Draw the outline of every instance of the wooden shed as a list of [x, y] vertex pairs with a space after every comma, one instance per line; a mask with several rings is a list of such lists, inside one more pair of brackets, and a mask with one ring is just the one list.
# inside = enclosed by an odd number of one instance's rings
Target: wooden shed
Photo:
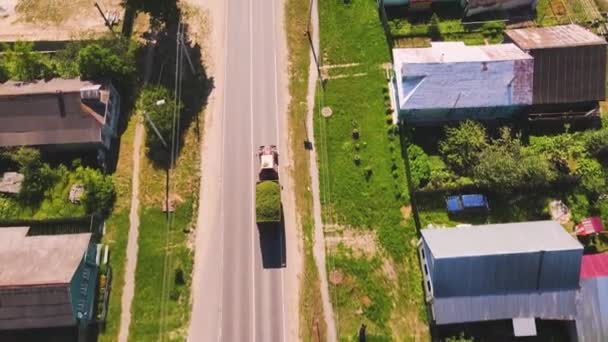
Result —
[[534, 59], [533, 98], [533, 105], [572, 104], [577, 104], [601, 101], [606, 98], [606, 73], [607, 53], [606, 40], [578, 25], [573, 24], [560, 26], [516, 29], [505, 31], [505, 42], [511, 42], [530, 54]]

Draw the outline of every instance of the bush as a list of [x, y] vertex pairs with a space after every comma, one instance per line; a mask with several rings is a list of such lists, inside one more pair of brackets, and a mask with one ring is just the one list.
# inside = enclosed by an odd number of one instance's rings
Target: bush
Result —
[[50, 168], [48, 164], [42, 162], [40, 153], [37, 149], [23, 147], [18, 149], [11, 154], [11, 158], [18, 164], [20, 168], [19, 172], [23, 174], [24, 178], [19, 197], [25, 202], [29, 204], [37, 204], [42, 200], [45, 192], [57, 179], [57, 174]]
[[480, 154], [488, 145], [487, 136], [485, 128], [479, 123], [472, 121], [466, 121], [454, 128], [446, 128], [446, 138], [439, 143], [439, 150], [444, 160], [449, 167], [458, 174], [467, 175], [472, 175], [473, 167], [479, 162]]
[[281, 222], [281, 210], [280, 191], [280, 187], [278, 183], [273, 181], [265, 181], [257, 184], [256, 187], [256, 220], [258, 223], [277, 222]]
[[583, 219], [589, 216], [590, 212], [590, 206], [588, 198], [584, 194], [580, 193], [576, 193], [569, 196], [566, 200], [567, 205], [568, 205], [572, 215], [572, 219], [575, 223], [579, 223]]
[[82, 200], [81, 200], [85, 207], [85, 211], [88, 213], [92, 213], [109, 209], [112, 205], [115, 198], [115, 191], [111, 176], [107, 175], [103, 175], [100, 171], [91, 168], [87, 168], [80, 166], [75, 171], [75, 177], [78, 183], [82, 183], [85, 191]]
[[353, 157], [353, 161], [356, 165], [360, 165], [361, 161], [361, 157], [357, 154]]
[[[147, 113], [150, 118], [164, 140], [168, 144], [170, 143], [173, 131], [173, 117], [174, 107], [173, 105], [175, 100], [173, 94], [168, 88], [161, 86], [150, 86], [143, 89], [138, 100], [138, 111]], [[154, 150], [167, 149], [168, 147], [163, 146], [162, 142], [152, 127], [150, 123], [146, 121], [146, 144], [149, 149]], [[165, 100], [165, 105], [157, 105], [158, 100]], [[180, 101], [179, 107], [182, 108], [183, 106]]]
[[53, 69], [49, 61], [48, 57], [34, 51], [32, 42], [17, 41], [13, 46], [3, 45], [5, 52], [2, 58], [3, 69], [6, 74], [4, 78], [22, 81], [31, 81], [39, 79], [47, 79], [56, 76], [56, 73]]
[[77, 61], [79, 73], [82, 79], [89, 80], [111, 79], [121, 85], [126, 86], [134, 76], [135, 72], [134, 61], [132, 56], [126, 52], [123, 56], [107, 47], [103, 47], [95, 42], [83, 48], [78, 52]]
[[358, 140], [360, 136], [359, 130], [356, 128], [355, 127], [352, 131], [352, 138], [356, 140]]
[[598, 196], [606, 191], [606, 176], [600, 163], [595, 160], [587, 158], [582, 158], [577, 161], [575, 175], [580, 176], [580, 186], [589, 196]]
[[608, 129], [604, 128], [603, 130], [595, 131], [590, 134], [586, 136], [585, 146], [588, 152], [592, 155], [597, 157], [604, 156], [608, 155]]
[[412, 186], [415, 190], [416, 189], [423, 187], [427, 184], [430, 178], [430, 170], [429, 157], [419, 146], [415, 145], [411, 145], [407, 147], [407, 151], [411, 176]]

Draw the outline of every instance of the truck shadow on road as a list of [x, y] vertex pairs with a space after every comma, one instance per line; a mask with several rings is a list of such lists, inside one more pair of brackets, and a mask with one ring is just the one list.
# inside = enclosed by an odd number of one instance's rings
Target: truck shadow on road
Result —
[[262, 259], [262, 265], [264, 269], [282, 268], [286, 267], [286, 251], [285, 232], [284, 219], [279, 223], [258, 223], [259, 242]]

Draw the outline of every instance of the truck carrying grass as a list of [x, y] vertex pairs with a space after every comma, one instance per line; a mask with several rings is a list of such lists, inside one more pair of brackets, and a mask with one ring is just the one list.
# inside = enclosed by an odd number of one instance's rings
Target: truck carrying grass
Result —
[[256, 186], [256, 221], [259, 223], [276, 223], [281, 221], [281, 210], [280, 187], [277, 181], [272, 181], [269, 180], [258, 183]]
[[260, 146], [257, 153], [260, 163], [259, 180], [256, 186], [256, 222], [259, 224], [271, 224], [281, 222], [281, 198], [278, 171], [278, 153], [275, 145], [268, 145], [264, 146]]

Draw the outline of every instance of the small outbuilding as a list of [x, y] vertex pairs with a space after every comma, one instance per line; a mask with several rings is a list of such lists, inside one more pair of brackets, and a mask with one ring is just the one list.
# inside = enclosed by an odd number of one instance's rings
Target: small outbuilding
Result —
[[430, 48], [403, 48], [393, 49], [394, 63], [394, 83], [393, 96], [399, 119], [415, 125], [437, 124], [443, 122], [464, 120], [468, 118], [486, 120], [511, 117], [532, 103], [533, 58], [513, 44], [505, 44], [478, 46], [468, 46], [461, 42], [433, 42]]
[[514, 44], [534, 57], [533, 104], [537, 106], [563, 104], [582, 106], [591, 104], [595, 105], [606, 98], [606, 79], [607, 45], [605, 39], [576, 24], [559, 26], [515, 29], [505, 31], [505, 41]]
[[524, 335], [534, 330], [530, 326], [537, 319], [574, 321], [576, 316], [577, 294], [583, 246], [565, 231], [563, 227], [554, 221], [528, 222], [484, 225], [468, 227], [436, 229], [422, 229], [419, 252], [424, 279], [424, 288], [432, 322], [437, 325], [499, 320], [513, 320], [514, 326], [522, 330], [514, 332]]
[[75, 326], [79, 324], [86, 325], [95, 319], [93, 312], [97, 281], [96, 247], [91, 242], [91, 233], [51, 235], [37, 235], [27, 227], [2, 227], [0, 231], [0, 310], [0, 330], [17, 330]]

